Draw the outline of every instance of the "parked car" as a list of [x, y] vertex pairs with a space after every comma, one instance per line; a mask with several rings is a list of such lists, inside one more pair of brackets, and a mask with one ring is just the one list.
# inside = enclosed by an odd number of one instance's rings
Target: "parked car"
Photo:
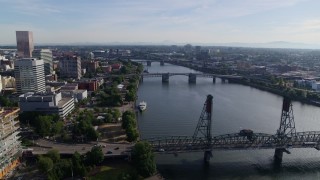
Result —
[[112, 154], [112, 151], [107, 151], [106, 155], [107, 154]]

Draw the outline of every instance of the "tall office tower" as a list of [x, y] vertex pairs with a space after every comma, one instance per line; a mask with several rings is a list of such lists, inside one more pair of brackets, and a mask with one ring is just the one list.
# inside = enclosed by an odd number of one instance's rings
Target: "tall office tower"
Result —
[[0, 179], [6, 179], [6, 175], [19, 165], [19, 157], [21, 153], [21, 147], [18, 134], [19, 134], [19, 122], [18, 118], [19, 112], [19, 108], [0, 108], [0, 163]]
[[62, 57], [59, 61], [60, 77], [68, 78], [72, 78], [79, 79], [81, 78], [81, 58], [79, 57], [74, 56], [70, 57], [71, 56], [65, 56], [67, 57]]
[[22, 94], [22, 93], [31, 92], [45, 92], [45, 82], [44, 67], [43, 60], [38, 60], [34, 58], [22, 58], [24, 59], [17, 60], [15, 63], [14, 70], [16, 81], [16, 87], [17, 93]]
[[45, 75], [47, 75], [52, 74], [53, 70], [53, 58], [52, 51], [49, 49], [36, 49], [32, 52], [32, 56], [33, 58], [42, 59], [44, 62], [44, 69]]
[[32, 57], [32, 51], [34, 50], [33, 37], [33, 33], [30, 31], [16, 31], [17, 48], [19, 57], [27, 58]]

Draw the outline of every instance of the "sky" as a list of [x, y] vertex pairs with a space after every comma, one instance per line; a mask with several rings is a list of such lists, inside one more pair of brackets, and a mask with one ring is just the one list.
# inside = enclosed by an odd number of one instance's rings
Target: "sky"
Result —
[[15, 30], [27, 30], [33, 32], [35, 44], [56, 43], [105, 43], [122, 42], [133, 43], [142, 42], [165, 43], [229, 43], [233, 42], [250, 43], [263, 43], [277, 41], [282, 41], [311, 44], [320, 44], [320, 0], [314, 0], [0, 0], [0, 45], [16, 43]]

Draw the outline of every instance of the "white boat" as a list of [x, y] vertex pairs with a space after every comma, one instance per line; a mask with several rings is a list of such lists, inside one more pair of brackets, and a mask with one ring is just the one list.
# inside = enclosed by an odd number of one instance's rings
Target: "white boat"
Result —
[[147, 104], [145, 101], [143, 101], [139, 103], [139, 106], [138, 106], [141, 111], [142, 111], [146, 110]]

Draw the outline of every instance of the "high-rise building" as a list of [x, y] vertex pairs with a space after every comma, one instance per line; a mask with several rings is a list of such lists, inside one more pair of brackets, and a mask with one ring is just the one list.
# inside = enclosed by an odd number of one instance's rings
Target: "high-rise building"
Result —
[[80, 57], [72, 56], [65, 56], [67, 57], [62, 57], [59, 61], [60, 78], [61, 77], [67, 78], [71, 78], [80, 79], [81, 77], [81, 59]]
[[18, 52], [18, 56], [21, 57], [28, 58], [32, 57], [32, 51], [34, 50], [33, 37], [33, 33], [30, 31], [16, 31], [17, 48]]
[[32, 56], [33, 58], [42, 59], [44, 62], [44, 69], [45, 75], [47, 75], [52, 74], [53, 70], [53, 58], [52, 51], [49, 49], [36, 49], [32, 52]]
[[5, 176], [19, 164], [19, 154], [21, 154], [21, 147], [18, 134], [19, 134], [19, 119], [18, 121], [19, 108], [1, 108], [0, 111], [0, 179], [5, 179]]
[[45, 82], [44, 67], [43, 60], [38, 60], [34, 58], [24, 58], [16, 61], [14, 66], [14, 70], [16, 81], [16, 89], [19, 94], [25, 93], [28, 92], [45, 92]]

